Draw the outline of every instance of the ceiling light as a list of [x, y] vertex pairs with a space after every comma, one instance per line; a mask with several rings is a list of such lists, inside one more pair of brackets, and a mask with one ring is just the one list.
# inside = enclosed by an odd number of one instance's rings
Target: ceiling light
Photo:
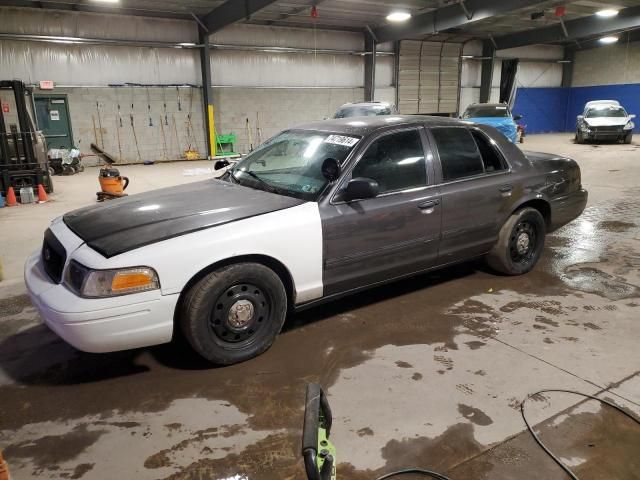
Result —
[[604, 9], [596, 12], [596, 16], [597, 15], [601, 17], [606, 18], [612, 17], [618, 15], [618, 10], [612, 9]]
[[183, 42], [178, 44], [181, 46], [184, 47], [191, 47], [196, 46], [196, 44], [191, 42]]
[[93, 2], [106, 3], [119, 3], [120, 0], [92, 0]]
[[390, 13], [386, 16], [387, 21], [394, 22], [404, 22], [410, 19], [411, 18], [411, 14], [407, 12], [403, 11], [395, 11]]
[[612, 44], [617, 42], [618, 41], [618, 37], [614, 36], [607, 36], [599, 39], [599, 42], [605, 44]]
[[475, 57], [472, 55], [467, 55], [465, 54], [460, 56], [462, 57], [460, 58], [465, 59], [471, 59]]

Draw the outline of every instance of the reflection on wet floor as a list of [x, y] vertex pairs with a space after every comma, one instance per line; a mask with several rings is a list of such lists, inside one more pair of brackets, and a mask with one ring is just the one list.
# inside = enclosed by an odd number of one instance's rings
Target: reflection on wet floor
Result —
[[[335, 413], [334, 439], [338, 446], [340, 479], [369, 479], [395, 468], [414, 466], [449, 472], [452, 479], [565, 478], [524, 431], [518, 405], [527, 394], [542, 388], [571, 388], [591, 394], [610, 387], [606, 396], [640, 413], [640, 364], [637, 351], [640, 274], [640, 188], [623, 192], [617, 200], [587, 209], [581, 218], [550, 236], [540, 266], [524, 277], [494, 276], [479, 262], [472, 262], [383, 287], [294, 315], [272, 349], [256, 360], [225, 368], [210, 368], [181, 343], [101, 356], [77, 352], [38, 324], [36, 314], [25, 295], [0, 301], [0, 442], [17, 478], [262, 479], [303, 479], [299, 452], [305, 384], [317, 380], [326, 388]], [[639, 431], [606, 409], [588, 406], [569, 396], [548, 396], [531, 406], [542, 436], [584, 478], [630, 478], [640, 470], [633, 446], [640, 445]]]

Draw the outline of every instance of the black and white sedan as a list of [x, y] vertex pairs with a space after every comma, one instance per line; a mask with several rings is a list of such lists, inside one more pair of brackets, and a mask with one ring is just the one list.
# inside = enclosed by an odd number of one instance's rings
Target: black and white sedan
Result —
[[169, 342], [180, 329], [197, 352], [214, 363], [229, 364], [257, 356], [271, 345], [282, 327], [288, 312], [380, 284], [480, 256], [501, 273], [515, 275], [531, 271], [542, 253], [545, 234], [579, 216], [588, 200], [577, 163], [569, 158], [548, 154], [524, 153], [491, 127], [453, 119], [413, 116], [385, 116], [329, 120], [286, 130], [270, 139], [225, 173], [224, 177], [141, 194], [73, 211], [53, 221], [44, 238], [43, 249], [29, 258], [24, 271], [29, 293], [47, 325], [69, 343], [83, 351], [108, 352]]

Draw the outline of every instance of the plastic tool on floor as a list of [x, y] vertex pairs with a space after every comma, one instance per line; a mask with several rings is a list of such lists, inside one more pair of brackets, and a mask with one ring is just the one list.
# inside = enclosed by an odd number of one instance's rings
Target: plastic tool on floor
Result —
[[129, 178], [121, 176], [119, 170], [109, 165], [100, 169], [99, 176], [98, 178], [100, 183], [101, 191], [96, 193], [98, 202], [123, 197], [128, 195], [123, 191], [129, 186]]
[[[330, 440], [330, 436], [332, 424], [332, 413], [326, 396], [320, 384], [309, 384], [307, 388], [302, 441], [302, 450], [307, 480], [337, 480], [336, 461], [336, 449]], [[440, 480], [450, 480], [446, 476], [430, 470], [415, 468], [409, 468], [387, 473], [376, 480], [382, 480], [405, 475], [417, 475]]]

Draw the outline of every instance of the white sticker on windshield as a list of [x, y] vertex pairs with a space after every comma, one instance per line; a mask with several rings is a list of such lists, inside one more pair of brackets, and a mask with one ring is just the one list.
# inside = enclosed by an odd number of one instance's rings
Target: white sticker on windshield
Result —
[[324, 143], [328, 143], [340, 145], [350, 147], [354, 146], [359, 140], [359, 138], [352, 137], [340, 135], [329, 135], [324, 141]]

